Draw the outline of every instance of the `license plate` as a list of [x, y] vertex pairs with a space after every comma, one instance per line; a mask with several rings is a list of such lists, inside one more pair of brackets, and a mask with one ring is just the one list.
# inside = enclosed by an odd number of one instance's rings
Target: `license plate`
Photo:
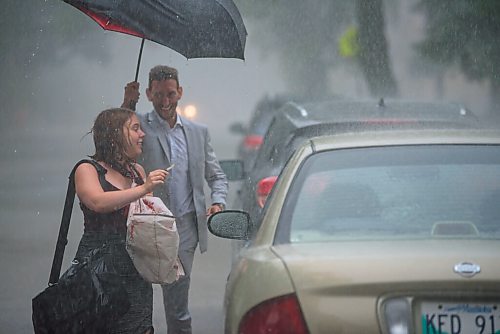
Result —
[[500, 311], [497, 304], [489, 303], [485, 304], [471, 303], [444, 303], [424, 302], [421, 306], [421, 312], [422, 334], [500, 334]]

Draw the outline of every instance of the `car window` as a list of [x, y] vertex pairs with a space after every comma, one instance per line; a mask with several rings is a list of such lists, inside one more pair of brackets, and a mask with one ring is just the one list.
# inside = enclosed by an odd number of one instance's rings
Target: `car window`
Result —
[[456, 238], [500, 238], [500, 152], [500, 148], [496, 146], [435, 145], [431, 146], [406, 146], [351, 149], [323, 152], [312, 156], [305, 162], [288, 193], [281, 215], [279, 230], [280, 239], [294, 243], [332, 240], [371, 239]]
[[283, 124], [278, 118], [274, 117], [264, 137], [263, 144], [261, 148], [257, 154], [254, 164], [254, 169], [273, 161], [274, 157], [274, 148], [277, 142], [279, 142], [282, 138], [285, 135], [291, 131], [287, 124]]

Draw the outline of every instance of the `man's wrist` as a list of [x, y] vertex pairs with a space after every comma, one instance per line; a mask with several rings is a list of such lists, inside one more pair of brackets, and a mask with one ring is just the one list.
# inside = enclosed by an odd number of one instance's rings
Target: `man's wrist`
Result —
[[225, 205], [222, 203], [215, 203], [211, 204], [214, 205], [219, 206], [219, 207], [222, 211], [225, 210]]

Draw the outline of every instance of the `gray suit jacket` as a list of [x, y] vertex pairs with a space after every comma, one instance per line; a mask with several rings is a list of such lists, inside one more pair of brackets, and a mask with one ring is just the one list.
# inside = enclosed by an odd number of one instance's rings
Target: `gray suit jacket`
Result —
[[[181, 117], [186, 137], [188, 149], [188, 155], [189, 173], [193, 190], [193, 197], [197, 220], [199, 245], [201, 253], [207, 250], [207, 235], [206, 202], [204, 192], [204, 178], [211, 190], [211, 203], [221, 203], [225, 205], [228, 188], [227, 179], [217, 160], [211, 144], [207, 127], [192, 122]], [[164, 129], [158, 121], [154, 110], [146, 114], [139, 114], [138, 116], [141, 122], [141, 126], [146, 135], [143, 142], [143, 152], [138, 161], [145, 169], [147, 173], [156, 169], [166, 169], [170, 164], [170, 148]], [[164, 185], [155, 189], [154, 195], [161, 198], [165, 203], [169, 203], [168, 196], [169, 196], [168, 181]]]

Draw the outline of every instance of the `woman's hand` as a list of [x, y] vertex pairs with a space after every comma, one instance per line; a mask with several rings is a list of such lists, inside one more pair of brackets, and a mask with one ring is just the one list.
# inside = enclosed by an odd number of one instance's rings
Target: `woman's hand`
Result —
[[158, 170], [151, 171], [147, 177], [145, 181], [144, 185], [148, 193], [152, 192], [155, 187], [161, 184], [164, 184], [166, 178], [167, 178], [169, 174], [166, 170], [160, 169], [156, 169]]
[[95, 212], [104, 213], [115, 211], [152, 192], [155, 187], [164, 183], [169, 174], [166, 170], [160, 169], [152, 171], [147, 177], [144, 177], [145, 173], [143, 168], [138, 164], [135, 166], [143, 179], [145, 179], [145, 183], [139, 186], [129, 188], [117, 191], [104, 191], [100, 183], [98, 173], [95, 167], [88, 163], [84, 163], [77, 167], [75, 175], [75, 181], [76, 193], [83, 204]]

